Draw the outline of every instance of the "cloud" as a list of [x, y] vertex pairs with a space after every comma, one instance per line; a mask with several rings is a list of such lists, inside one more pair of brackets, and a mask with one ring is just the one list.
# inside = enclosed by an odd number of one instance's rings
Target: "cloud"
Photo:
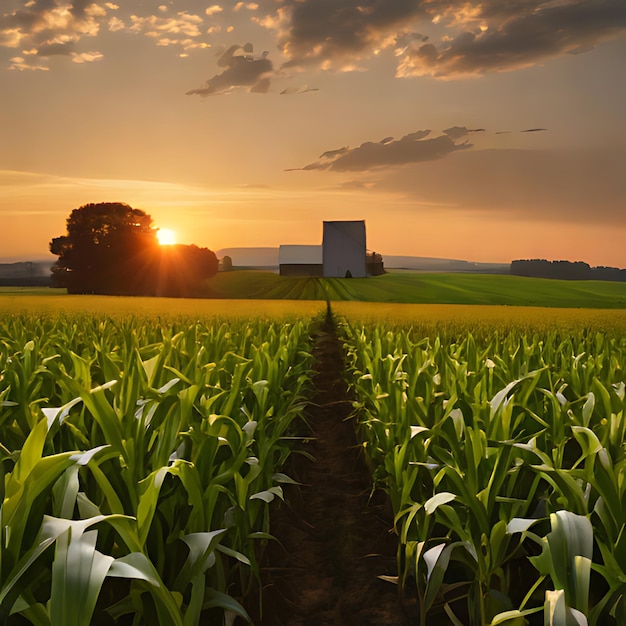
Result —
[[[101, 52], [79, 52], [79, 43], [83, 37], [97, 37], [103, 28], [111, 32], [123, 32], [140, 34], [153, 39], [158, 46], [179, 46], [185, 51], [197, 48], [211, 47], [203, 38], [208, 31], [204, 27], [205, 17], [184, 11], [169, 13], [166, 5], [154, 8], [155, 14], [141, 15], [134, 14], [118, 15], [119, 6], [111, 2], [95, 2], [91, 0], [32, 0], [13, 12], [0, 13], [0, 46], [25, 50], [35, 49], [39, 56], [46, 57], [62, 55], [71, 56], [74, 62], [92, 61], [103, 57]], [[205, 9], [209, 19], [223, 10], [217, 4]], [[219, 26], [211, 26], [211, 32], [219, 32]], [[27, 58], [22, 65], [28, 65], [32, 60]]]
[[75, 41], [65, 41], [63, 42], [54, 42], [42, 44], [37, 50], [37, 55], [46, 57], [58, 55], [64, 55], [71, 56], [75, 48]]
[[440, 159], [454, 152], [471, 148], [473, 144], [465, 143], [458, 144], [447, 134], [443, 134], [436, 137], [429, 137], [431, 130], [422, 130], [407, 134], [397, 141], [389, 137], [377, 142], [366, 142], [355, 148], [350, 149], [346, 147], [324, 152], [318, 161], [297, 169], [308, 170], [326, 170], [343, 172], [352, 171], [352, 172], [394, 167], [414, 163]]
[[626, 4], [621, 0], [565, 0], [561, 2], [532, 0], [526, 5], [515, 1], [496, 4], [495, 0], [483, 4], [473, 1], [475, 12], [459, 22], [454, 22], [446, 12], [440, 14], [443, 21], [448, 20], [449, 37], [436, 45], [430, 42], [411, 46], [404, 53], [396, 71], [398, 76], [420, 76], [451, 77], [482, 74], [493, 71], [506, 71], [532, 66], [561, 55], [586, 51], [597, 45], [626, 33]]
[[585, 52], [606, 41], [626, 35], [626, 2], [622, 0], [262, 0], [227, 3], [207, 3], [196, 12], [174, 9], [175, 3], [131, 3], [135, 14], [115, 3], [101, 0], [33, 0], [20, 2], [20, 9], [0, 9], [0, 46], [18, 50], [43, 49], [50, 52], [66, 41], [73, 41], [78, 51], [82, 37], [98, 37], [102, 26], [109, 31], [139, 33], [150, 38], [159, 46], [179, 46], [185, 51], [209, 47], [218, 33], [230, 33], [235, 27], [248, 30], [252, 23], [271, 31], [282, 59], [275, 61], [277, 69], [363, 71], [374, 57], [383, 56], [393, 60], [397, 77], [427, 76], [446, 79], [529, 67], [566, 54]]
[[326, 151], [318, 158], [323, 159], [332, 159], [336, 157], [344, 154], [349, 151], [349, 147], [343, 147], [338, 149]]
[[202, 87], [188, 91], [186, 95], [196, 95], [205, 96], [229, 93], [236, 88], [245, 88], [252, 93], [265, 93], [269, 90], [271, 76], [274, 70], [272, 61], [267, 58], [267, 54], [265, 51], [259, 59], [252, 56], [253, 46], [249, 43], [243, 46], [234, 45], [224, 52], [218, 60], [218, 66], [226, 68], [223, 72], [212, 77]]
[[288, 60], [285, 65], [295, 67], [316, 66], [325, 69], [354, 69], [354, 63], [392, 45], [397, 34], [403, 31], [405, 24], [424, 12], [416, 0], [398, 0], [383, 2], [376, 0], [287, 0], [275, 12], [257, 20], [263, 26], [277, 30], [278, 45]]
[[547, 131], [549, 129], [543, 128], [527, 128], [529, 129], [525, 129], [517, 131], [512, 131], [508, 130], [502, 131], [497, 131], [496, 130], [495, 135], [506, 134], [510, 134], [514, 132], [524, 133], [528, 133], [543, 132]]
[[285, 67], [349, 70], [360, 68], [367, 59], [387, 51], [397, 58], [396, 76], [400, 77], [425, 76], [448, 78], [528, 67], [565, 54], [586, 51], [606, 41], [626, 34], [626, 3], [621, 0], [443, 0], [283, 0], [279, 3], [265, 2], [265, 17], [254, 18], [257, 23], [276, 32], [278, 45], [286, 59]]
[[115, 5], [101, 5], [91, 0], [32, 0], [16, 10], [0, 14], [0, 46], [11, 48], [20, 48], [28, 59], [21, 57], [14, 57], [11, 62], [10, 69], [44, 69], [42, 62], [35, 60], [35, 56], [47, 58], [54, 56], [70, 56], [74, 61], [95, 60], [102, 57], [100, 52], [79, 53], [76, 49], [78, 42], [84, 37], [94, 37], [99, 34], [101, 22], [107, 17], [107, 10], [114, 10]]
[[207, 16], [211, 16], [215, 14], [220, 13], [224, 10], [223, 9], [222, 7], [218, 5], [212, 5], [205, 9], [205, 13]]
[[258, 10], [259, 6], [257, 3], [253, 2], [241, 2], [241, 1], [236, 3], [233, 9], [233, 11], [237, 12], [241, 10], [241, 9], [245, 9], [250, 11], [254, 11]]
[[203, 22], [202, 17], [182, 11], [177, 13], [174, 17], [160, 17], [153, 15], [142, 17], [135, 15], [130, 16], [131, 25], [128, 29], [132, 32], [143, 32], [147, 35], [153, 37], [159, 37], [166, 34], [171, 34], [189, 37], [197, 37], [201, 35], [200, 27]]
[[[141, 34], [153, 40], [160, 47], [174, 46], [181, 48], [184, 52], [179, 52], [178, 57], [187, 57], [189, 50], [210, 48], [211, 44], [206, 41], [205, 32], [217, 32], [221, 29], [217, 25], [205, 30], [205, 21], [202, 16], [184, 11], [179, 11], [174, 14], [166, 15], [170, 9], [162, 4], [158, 9], [159, 14], [141, 15], [134, 14], [130, 15], [126, 23], [117, 17], [109, 19], [109, 31], [125, 31], [130, 33]], [[205, 10], [206, 15], [210, 17], [219, 13], [223, 10], [219, 5], [212, 5]]]
[[108, 27], [111, 32], [115, 32], [125, 30], [126, 26], [123, 20], [115, 16], [114, 16], [109, 19], [108, 23]]
[[308, 87], [307, 84], [299, 87], [288, 87], [284, 89], [279, 93], [282, 95], [290, 95], [306, 93], [320, 90], [317, 88]]
[[9, 70], [28, 71], [48, 71], [49, 69], [47, 66], [39, 63], [34, 63], [29, 60], [28, 62], [24, 57], [19, 56], [10, 58], [10, 63], [8, 67]]
[[72, 55], [72, 61], [75, 63], [89, 63], [101, 60], [103, 58], [103, 54], [97, 51], [78, 53]]
[[484, 128], [473, 129], [469, 129], [465, 127], [454, 126], [450, 128], [443, 130], [443, 134], [444, 133], [454, 140], [457, 140], [468, 135], [470, 133], [485, 132]]
[[[478, 211], [500, 217], [516, 217], [558, 222], [564, 225], [572, 222], [594, 224], [604, 221], [618, 228], [626, 228], [626, 213], [623, 206], [623, 199], [626, 195], [626, 179], [623, 174], [626, 163], [626, 151], [622, 148], [607, 148], [568, 150], [475, 149], [460, 152], [453, 158], [423, 163], [419, 167], [387, 169], [377, 175], [376, 191], [402, 193], [407, 200], [421, 201], [437, 201], [458, 206], [458, 211]], [[553, 235], [558, 238], [561, 233], [557, 224]]]

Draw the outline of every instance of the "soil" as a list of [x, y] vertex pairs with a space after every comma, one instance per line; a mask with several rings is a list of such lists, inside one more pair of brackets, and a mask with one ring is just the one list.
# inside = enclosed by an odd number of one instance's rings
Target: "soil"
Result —
[[381, 491], [372, 491], [371, 475], [356, 439], [352, 405], [343, 376], [344, 366], [342, 347], [337, 338], [333, 321], [330, 315], [316, 333], [314, 355], [316, 360], [314, 380], [315, 394], [306, 415], [310, 438], [300, 447], [306, 454], [292, 453], [285, 472], [301, 484], [284, 486], [285, 502], [275, 511], [271, 520], [272, 533], [281, 542], [271, 542], [264, 556], [262, 568], [262, 610], [251, 608], [255, 626], [352, 626], [403, 626], [409, 623], [404, 613], [394, 584], [380, 579], [380, 575], [394, 575], [397, 539], [393, 532], [393, 515], [386, 495]]

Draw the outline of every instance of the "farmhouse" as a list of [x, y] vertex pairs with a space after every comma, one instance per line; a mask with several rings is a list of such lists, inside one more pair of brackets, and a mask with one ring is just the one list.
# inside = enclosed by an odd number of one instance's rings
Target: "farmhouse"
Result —
[[364, 219], [355, 221], [323, 221], [323, 240], [321, 245], [281, 245], [279, 249], [279, 260], [280, 276], [301, 276], [348, 277], [361, 278], [370, 275], [378, 275], [384, 273], [382, 257], [378, 254], [366, 250], [366, 232]]

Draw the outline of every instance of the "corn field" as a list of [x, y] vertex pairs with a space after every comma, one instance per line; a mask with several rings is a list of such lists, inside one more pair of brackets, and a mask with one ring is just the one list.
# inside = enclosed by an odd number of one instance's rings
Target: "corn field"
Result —
[[[70, 299], [62, 312], [24, 310], [0, 315], [0, 444], [2, 504], [0, 511], [0, 623], [10, 626], [167, 625], [229, 624], [250, 621], [245, 608], [262, 585], [260, 565], [265, 546], [273, 540], [269, 511], [283, 500], [283, 486], [295, 483], [284, 471], [285, 462], [298, 445], [297, 434], [312, 387], [311, 329], [323, 305], [310, 302], [299, 312], [242, 303], [238, 312], [195, 320], [187, 309], [162, 318], [147, 307], [143, 317], [126, 310], [119, 315], [96, 311], [99, 306], [122, 306], [117, 302], [84, 299], [91, 310], [74, 310]], [[345, 303], [336, 306], [359, 437], [376, 486], [386, 490], [393, 510], [397, 549], [397, 571], [388, 576], [415, 625], [493, 626], [626, 624], [626, 385], [626, 318], [616, 313], [464, 307], [378, 308]]]
[[624, 373], [626, 339], [621, 329], [600, 331], [575, 327], [537, 331], [487, 323], [473, 332], [462, 324], [416, 329], [394, 322], [358, 324], [347, 319], [341, 326], [361, 436], [377, 484], [385, 487], [393, 507], [398, 543], [396, 583], [407, 607], [412, 606], [415, 623], [464, 625], [581, 624], [626, 624], [626, 462], [625, 447], [626, 411]]
[[122, 623], [190, 626], [201, 623], [231, 623], [236, 616], [248, 619], [241, 602], [259, 577], [258, 555], [271, 538], [268, 506], [282, 495], [282, 485], [291, 480], [280, 470], [290, 451], [290, 424], [300, 417], [310, 378], [309, 319], [276, 322], [243, 320], [192, 322], [185, 318], [163, 323], [155, 317], [136, 318], [73, 314], [57, 316], [11, 315], [0, 320], [0, 438], [2, 506], [0, 513], [0, 623], [63, 626]]

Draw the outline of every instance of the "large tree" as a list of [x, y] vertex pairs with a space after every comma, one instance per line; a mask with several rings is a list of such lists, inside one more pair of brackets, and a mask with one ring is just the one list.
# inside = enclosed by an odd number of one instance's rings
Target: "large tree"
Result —
[[218, 270], [219, 262], [214, 252], [206, 248], [201, 248], [194, 245], [178, 245], [162, 245], [158, 252], [157, 267], [153, 273], [156, 283], [152, 293], [159, 296], [180, 297], [196, 297], [207, 295], [206, 279], [216, 274]]
[[53, 268], [53, 281], [59, 286], [66, 287], [69, 293], [93, 293], [102, 294], [196, 296], [201, 294], [203, 281], [217, 272], [217, 259], [212, 251], [194, 246], [179, 246], [167, 251], [158, 242], [152, 218], [142, 210], [135, 209], [124, 203], [98, 203], [84, 205], [72, 211], [67, 221], [67, 234], [53, 239], [50, 244], [51, 253], [60, 256]]
[[90, 203], [73, 210], [67, 220], [67, 234], [53, 239], [50, 244], [50, 251], [60, 257], [53, 268], [53, 279], [56, 284], [66, 287], [69, 293], [142, 293], [141, 282], [148, 270], [153, 250], [158, 246], [156, 231], [152, 226], [152, 218], [143, 211], [135, 209], [124, 203]]

